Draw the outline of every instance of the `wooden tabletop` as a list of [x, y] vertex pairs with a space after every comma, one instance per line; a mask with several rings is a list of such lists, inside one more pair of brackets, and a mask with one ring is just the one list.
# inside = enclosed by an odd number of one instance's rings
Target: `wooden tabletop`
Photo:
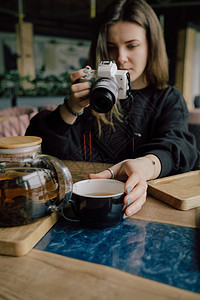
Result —
[[[133, 218], [138, 219], [149, 221], [160, 222], [164, 223], [177, 225], [182, 226], [192, 227], [194, 228], [199, 227], [198, 220], [200, 220], [200, 209], [194, 209], [183, 211], [176, 209], [163, 202], [148, 195], [147, 200], [140, 211], [132, 216]], [[72, 175], [74, 182], [84, 179], [88, 178], [88, 174], [91, 173], [99, 172], [111, 166], [107, 164], [97, 163], [80, 162], [64, 161], [64, 162], [69, 169]]]
[[14, 257], [0, 256], [0, 299], [39, 300], [69, 300], [119, 300], [131, 300], [135, 299], [140, 300], [165, 300], [176, 299], [187, 300], [200, 299], [200, 295], [195, 293], [190, 292], [143, 278], [112, 268], [66, 257], [46, 252], [33, 249], [28, 255], [18, 258]]
[[[98, 299], [104, 300], [105, 299], [113, 300], [124, 299], [147, 299], [151, 300], [176, 299], [200, 299], [200, 294], [193, 293], [164, 284], [137, 276], [109, 267], [70, 258], [34, 249], [26, 255], [21, 257], [0, 256], [0, 299], [40, 300], [63, 299], [83, 300]], [[141, 211], [134, 215], [133, 218], [175, 224], [184, 226], [197, 227], [196, 218], [199, 210], [183, 211], [179, 211], [158, 200], [148, 196], [146, 202]], [[89, 172], [97, 172], [107, 168], [110, 165], [78, 162], [79, 163], [65, 161], [72, 175], [75, 181], [87, 178]]]

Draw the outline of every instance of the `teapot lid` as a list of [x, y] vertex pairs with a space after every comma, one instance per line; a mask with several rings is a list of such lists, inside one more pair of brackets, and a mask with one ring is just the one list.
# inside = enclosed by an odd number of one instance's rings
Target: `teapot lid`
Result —
[[36, 146], [41, 144], [42, 140], [40, 137], [34, 136], [14, 136], [10, 137], [0, 137], [0, 149], [11, 149], [24, 148]]

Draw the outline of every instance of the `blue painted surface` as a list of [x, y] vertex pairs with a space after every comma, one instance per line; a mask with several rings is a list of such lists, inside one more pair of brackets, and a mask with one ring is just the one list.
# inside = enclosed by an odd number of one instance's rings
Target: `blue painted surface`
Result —
[[91, 229], [83, 228], [77, 223], [72, 224], [63, 219], [56, 224], [51, 229], [34, 248], [86, 261], [104, 265], [119, 269], [136, 275], [195, 292], [200, 293], [200, 233], [196, 229], [172, 225], [137, 220], [128, 218], [113, 227], [105, 229]]
[[[40, 96], [36, 97], [31, 97], [31, 96], [29, 97], [17, 97], [16, 102], [16, 106], [33, 106], [37, 108], [38, 108], [45, 105], [58, 105], [63, 103], [63, 100], [65, 96], [54, 96], [44, 97]], [[12, 99], [8, 97], [0, 98], [0, 110], [7, 108], [11, 108], [12, 106]]]

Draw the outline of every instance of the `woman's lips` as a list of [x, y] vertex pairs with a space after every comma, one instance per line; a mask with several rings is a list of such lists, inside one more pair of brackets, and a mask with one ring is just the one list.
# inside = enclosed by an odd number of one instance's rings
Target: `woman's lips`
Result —
[[131, 68], [119, 68], [119, 70], [125, 70], [129, 72], [133, 69]]

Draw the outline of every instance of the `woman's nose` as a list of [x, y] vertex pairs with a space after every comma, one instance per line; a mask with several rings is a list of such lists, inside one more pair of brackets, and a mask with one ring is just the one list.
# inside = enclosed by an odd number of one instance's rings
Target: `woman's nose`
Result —
[[117, 61], [121, 64], [122, 64], [128, 60], [127, 54], [125, 50], [124, 49], [120, 49], [118, 50], [118, 54]]

